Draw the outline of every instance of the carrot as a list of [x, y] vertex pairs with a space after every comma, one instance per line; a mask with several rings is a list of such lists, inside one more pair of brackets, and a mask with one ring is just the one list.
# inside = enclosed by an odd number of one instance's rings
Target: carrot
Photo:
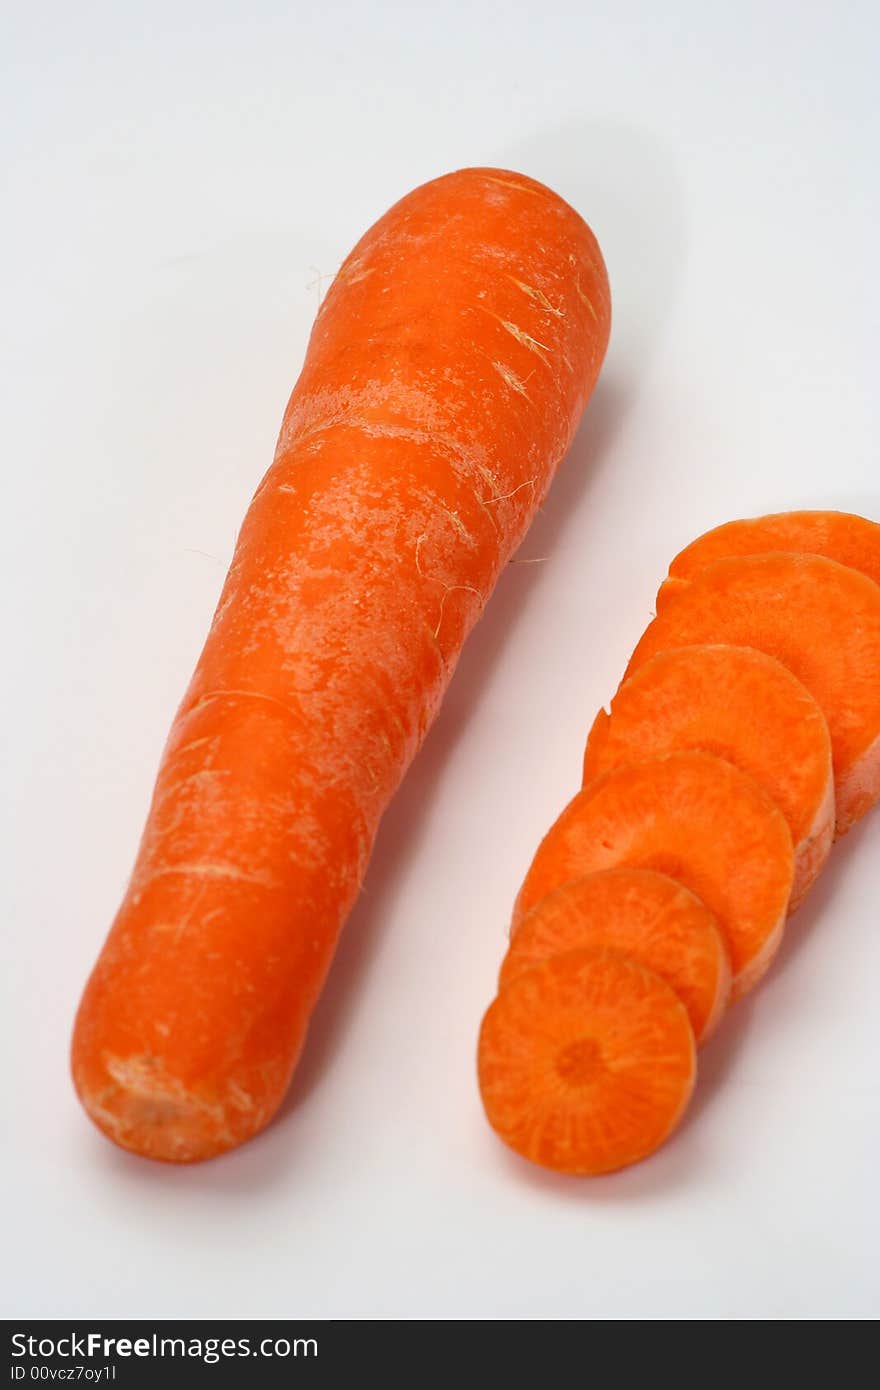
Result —
[[71, 1067], [81, 1101], [100, 1128], [121, 1146], [158, 1159], [192, 1162], [246, 1141], [268, 1123], [285, 1093], [345, 917], [356, 898], [381, 814], [433, 720], [466, 636], [553, 480], [599, 371], [609, 332], [609, 289], [599, 248], [583, 220], [551, 190], [519, 174], [474, 168], [440, 178], [402, 199], [365, 235], [338, 272], [317, 316], [303, 370], [284, 416], [276, 456], [247, 513], [212, 627], [169, 737], [134, 872], [114, 925], [85, 990], [74, 1032]]
[[731, 999], [736, 999], [754, 985], [768, 967], [781, 941], [793, 878], [793, 850], [790, 831], [782, 813], [753, 779], [727, 762], [708, 753], [684, 751], [617, 767], [574, 797], [541, 842], [515, 903], [513, 929], [547, 892], [584, 875], [613, 866], [643, 867], [664, 873], [690, 889], [715, 916], [729, 952], [733, 975]]
[[671, 578], [688, 580], [717, 559], [773, 551], [783, 551], [816, 554], [853, 568], [880, 584], [880, 525], [857, 515], [834, 511], [794, 511], [729, 522], [707, 532], [682, 550], [672, 561], [669, 572]]
[[795, 874], [791, 910], [798, 905], [827, 858], [834, 831], [834, 792], [830, 740], [824, 715], [812, 696], [790, 671], [772, 657], [750, 648], [719, 645], [686, 647], [657, 653], [620, 686], [608, 713], [600, 710], [589, 734], [584, 761], [584, 785], [621, 763], [667, 752], [699, 749], [719, 755], [753, 777], [780, 807], [788, 822], [795, 848]]
[[670, 986], [651, 971], [614, 953], [583, 949], [558, 955], [517, 974], [500, 992], [483, 1019], [478, 1048], [478, 1074], [483, 1103], [491, 1126], [509, 1147], [532, 1162], [564, 1173], [590, 1175], [612, 1172], [648, 1156], [671, 1134], [688, 1105], [697, 1072], [694, 1040], [686, 1009]]
[[664, 584], [658, 596], [658, 613], [639, 642], [627, 668], [625, 680], [658, 651], [713, 642], [755, 647], [780, 661], [804, 684], [824, 713], [830, 733], [835, 784], [837, 835], [844, 833], [880, 797], [880, 587], [863, 574], [822, 556], [774, 553], [717, 560], [682, 587], [678, 580], [670, 593]]
[[601, 871], [563, 885], [540, 900], [515, 930], [499, 976], [501, 990], [523, 969], [575, 948], [603, 948], [630, 958], [667, 982], [685, 1005], [697, 1043], [707, 1040], [724, 1013], [730, 992], [731, 972], [728, 954], [713, 915], [689, 890], [665, 875], [644, 869], [622, 868]]

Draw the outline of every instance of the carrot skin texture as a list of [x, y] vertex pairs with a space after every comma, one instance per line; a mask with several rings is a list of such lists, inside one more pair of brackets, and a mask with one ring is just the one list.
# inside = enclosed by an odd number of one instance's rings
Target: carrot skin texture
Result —
[[247, 512], [211, 630], [167, 742], [144, 835], [128, 890], [85, 991], [74, 1030], [71, 1070], [90, 1118], [117, 1144], [146, 1156], [179, 1163], [209, 1158], [249, 1139], [268, 1123], [283, 1098], [346, 916], [357, 895], [380, 818], [436, 713], [465, 639], [544, 496], [572, 437], [603, 360], [611, 321], [607, 278], [596, 240], [580, 217], [551, 191], [519, 174], [467, 169], [427, 184], [399, 202], [365, 235], [341, 268], [318, 313], [304, 367], [282, 423], [276, 457]]

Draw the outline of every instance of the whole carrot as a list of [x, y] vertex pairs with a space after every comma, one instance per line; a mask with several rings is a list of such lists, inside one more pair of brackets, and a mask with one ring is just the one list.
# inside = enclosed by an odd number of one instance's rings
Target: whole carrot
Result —
[[88, 1114], [117, 1144], [150, 1157], [181, 1162], [207, 1158], [245, 1141], [267, 1124], [284, 1095], [342, 926], [360, 887], [379, 819], [435, 715], [467, 634], [550, 485], [599, 372], [609, 333], [610, 305], [605, 269], [594, 237], [577, 213], [543, 185], [508, 171], [471, 168], [433, 181], [401, 200], [367, 233], [344, 263], [318, 313], [303, 370], [283, 420], [276, 456], [247, 513], [207, 641], [169, 735], [134, 873], [80, 1005], [71, 1052], [75, 1085]]

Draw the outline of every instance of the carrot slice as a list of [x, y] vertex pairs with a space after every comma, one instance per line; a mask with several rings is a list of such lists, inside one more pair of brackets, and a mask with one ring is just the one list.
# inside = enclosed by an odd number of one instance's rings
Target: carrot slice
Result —
[[807, 511], [773, 514], [730, 522], [710, 530], [682, 550], [670, 564], [669, 576], [686, 581], [718, 559], [774, 551], [784, 551], [817, 554], [856, 569], [880, 585], [880, 525], [858, 515], [835, 511]]
[[791, 911], [799, 904], [827, 858], [834, 831], [834, 791], [830, 739], [824, 714], [803, 684], [772, 656], [750, 648], [718, 645], [685, 647], [657, 653], [622, 684], [612, 702], [610, 714], [600, 710], [590, 732], [584, 759], [584, 785], [621, 763], [673, 751], [700, 749], [722, 757], [753, 777], [769, 794], [787, 818], [795, 848], [795, 874]]
[[479, 1083], [488, 1121], [505, 1144], [530, 1161], [563, 1173], [593, 1175], [611, 1172], [636, 1162], [655, 1151], [672, 1132], [686, 1109], [696, 1078], [695, 1045], [687, 1011], [670, 986], [652, 972], [616, 954], [581, 949], [559, 955], [518, 974], [492, 1003], [482, 1023], [478, 1052]]
[[616, 951], [655, 973], [671, 987], [686, 1006], [697, 1043], [705, 1041], [724, 1014], [730, 992], [731, 972], [727, 950], [712, 913], [686, 888], [665, 875], [644, 869], [620, 868], [601, 871], [566, 884], [544, 897], [525, 917], [514, 934], [501, 969], [499, 985], [502, 990], [518, 973], [548, 958], [578, 948], [601, 948]]
[[787, 822], [778, 808], [752, 778], [725, 761], [705, 752], [682, 752], [617, 767], [574, 797], [540, 844], [514, 906], [514, 927], [548, 891], [597, 870], [620, 865], [648, 868], [667, 874], [694, 892], [715, 916], [729, 951], [733, 974], [732, 999], [743, 995], [767, 969], [781, 941], [793, 878], [793, 847]]
[[658, 595], [658, 614], [641, 639], [629, 663], [624, 680], [662, 649], [721, 642], [754, 647], [778, 659], [806, 686], [823, 711], [830, 731], [835, 784], [837, 835], [844, 833], [880, 797], [880, 587], [858, 571], [818, 555], [774, 553], [717, 560], [685, 584], [668, 580]]

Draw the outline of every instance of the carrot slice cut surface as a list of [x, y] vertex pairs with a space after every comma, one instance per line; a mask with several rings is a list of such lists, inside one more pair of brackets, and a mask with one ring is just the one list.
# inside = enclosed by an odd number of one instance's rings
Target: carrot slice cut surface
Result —
[[732, 998], [740, 996], [764, 974], [781, 941], [793, 880], [793, 847], [788, 825], [780, 810], [752, 778], [712, 754], [685, 751], [618, 767], [574, 797], [540, 844], [514, 906], [514, 928], [546, 893], [588, 873], [615, 866], [643, 867], [667, 874], [690, 889], [715, 915], [729, 952], [733, 975]]
[[788, 820], [795, 849], [795, 877], [791, 907], [798, 905], [827, 858], [834, 832], [834, 789], [830, 738], [824, 714], [805, 686], [779, 661], [756, 649], [723, 645], [703, 645], [658, 652], [621, 685], [611, 704], [610, 714], [600, 710], [590, 732], [584, 759], [584, 785], [620, 764], [668, 752], [698, 749], [722, 757], [753, 777], [770, 795]]
[[684, 584], [668, 580], [658, 595], [658, 613], [633, 652], [624, 680], [658, 652], [678, 647], [716, 643], [755, 647], [779, 660], [808, 688], [825, 715], [831, 739], [835, 784], [837, 834], [846, 831], [880, 797], [880, 587], [858, 571], [817, 555], [777, 552], [718, 560]]
[[728, 952], [713, 915], [688, 889], [665, 875], [644, 869], [618, 868], [598, 872], [564, 885], [541, 899], [516, 929], [501, 969], [499, 986], [502, 990], [518, 973], [548, 958], [578, 948], [608, 949], [630, 958], [665, 980], [685, 1004], [697, 1042], [705, 1041], [723, 1015], [730, 993], [731, 973]]
[[818, 554], [860, 571], [880, 585], [880, 525], [861, 516], [835, 511], [812, 511], [808, 510], [766, 515], [761, 517], [732, 521], [707, 532], [682, 550], [670, 564], [670, 577], [688, 580], [717, 559], [773, 551], [785, 551]]
[[482, 1023], [478, 1050], [478, 1074], [483, 1102], [490, 1124], [505, 1144], [530, 1161], [563, 1173], [593, 1175], [615, 1171], [650, 1155], [670, 1135], [686, 1109], [696, 1077], [695, 1043], [686, 1008], [667, 983], [641, 966], [614, 953], [580, 949], [556, 956], [517, 974], [492, 1003]]

